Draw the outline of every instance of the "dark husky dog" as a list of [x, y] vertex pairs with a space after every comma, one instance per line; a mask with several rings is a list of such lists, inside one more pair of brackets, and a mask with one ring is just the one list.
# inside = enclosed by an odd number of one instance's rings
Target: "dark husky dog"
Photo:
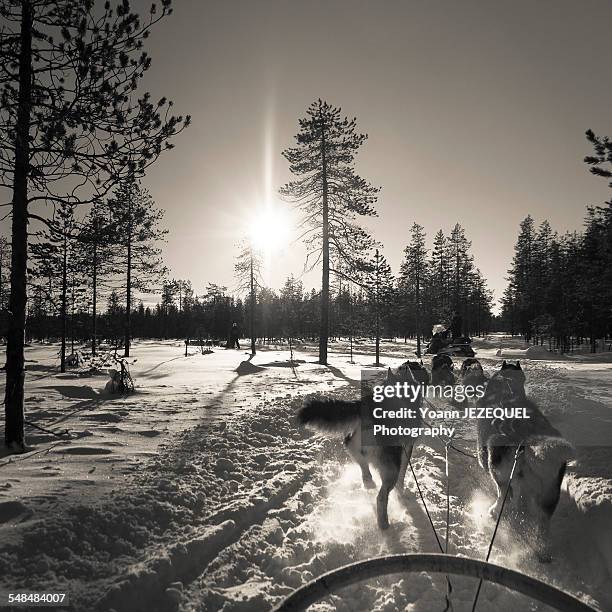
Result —
[[[484, 371], [482, 366], [478, 359], [471, 357], [464, 360], [461, 366], [459, 376], [461, 386], [465, 387], [470, 386], [475, 387], [484, 386], [487, 380], [487, 376]], [[467, 406], [471, 401], [466, 397], [462, 402], [457, 402], [458, 405]]]
[[411, 370], [414, 377], [417, 383], [421, 383], [426, 386], [430, 384], [430, 375], [424, 365], [422, 360], [418, 361], [407, 361], [400, 367], [407, 367]]
[[456, 379], [453, 370], [454, 365], [450, 356], [446, 354], [437, 354], [432, 359], [432, 366], [431, 379], [432, 385], [455, 385]]
[[478, 457], [480, 465], [487, 470], [497, 487], [497, 499], [489, 511], [491, 516], [497, 517], [509, 479], [517, 448], [522, 447], [517, 462], [508, 495], [509, 509], [524, 525], [532, 525], [534, 537], [528, 538], [540, 561], [550, 561], [548, 545], [550, 521], [560, 499], [560, 489], [568, 461], [573, 457], [573, 448], [551, 424], [534, 402], [525, 396], [525, 375], [519, 362], [512, 364], [504, 361], [500, 370], [493, 375], [488, 383], [485, 395], [479, 402], [479, 406], [508, 408], [524, 407], [529, 419], [478, 419]]
[[481, 385], [485, 383], [487, 379], [486, 375], [480, 362], [478, 359], [471, 357], [464, 360], [461, 366], [460, 371], [461, 382], [463, 386], [471, 385], [474, 386]]
[[[354, 401], [309, 399], [299, 411], [297, 417], [301, 424], [319, 431], [345, 435], [344, 444], [348, 452], [361, 468], [362, 480], [365, 487], [370, 489], [376, 487], [369, 468], [371, 463], [381, 476], [381, 484], [377, 497], [377, 522], [380, 529], [389, 528], [388, 513], [388, 498], [391, 491], [398, 484], [403, 488], [406, 471], [417, 438], [403, 437], [398, 445], [378, 446], [367, 446], [362, 443], [362, 427], [371, 427], [371, 423], [362, 422], [362, 409], [361, 400]], [[408, 427], [420, 427], [423, 423], [418, 409], [423, 401], [420, 393], [417, 400], [410, 405], [410, 399], [396, 398], [385, 398], [380, 405], [384, 410], [393, 410], [410, 406], [416, 410], [417, 417], [408, 421], [397, 421], [392, 424]], [[394, 372], [389, 368], [384, 385], [393, 385], [397, 382], [418, 385], [410, 362], [405, 362]], [[364, 401], [372, 401], [371, 397], [365, 397]], [[414, 371], [422, 373], [421, 366]], [[413, 366], [420, 364], [412, 362]]]

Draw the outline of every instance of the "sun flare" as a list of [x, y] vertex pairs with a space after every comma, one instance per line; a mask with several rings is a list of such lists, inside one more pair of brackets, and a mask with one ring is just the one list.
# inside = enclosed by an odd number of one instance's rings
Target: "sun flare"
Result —
[[291, 226], [289, 218], [282, 209], [272, 208], [268, 208], [261, 211], [252, 218], [248, 228], [250, 239], [254, 247], [268, 254], [269, 254], [283, 247], [288, 242], [291, 231]]

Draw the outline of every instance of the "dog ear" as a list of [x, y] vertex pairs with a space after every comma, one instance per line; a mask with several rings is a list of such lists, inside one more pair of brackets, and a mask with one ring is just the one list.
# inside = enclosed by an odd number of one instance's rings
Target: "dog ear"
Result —
[[517, 369], [521, 370], [522, 369], [520, 363], [519, 359], [518, 361], [517, 359], [516, 365]]
[[506, 368], [507, 364], [506, 360], [504, 359], [502, 363], [502, 369]]

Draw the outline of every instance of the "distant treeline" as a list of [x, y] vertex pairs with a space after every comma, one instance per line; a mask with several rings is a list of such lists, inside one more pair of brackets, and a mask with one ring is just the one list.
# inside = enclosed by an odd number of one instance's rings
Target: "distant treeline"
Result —
[[[433, 324], [449, 322], [456, 311], [463, 319], [465, 333], [480, 335], [491, 330], [491, 295], [479, 271], [474, 268], [470, 246], [460, 225], [456, 225], [447, 238], [441, 230], [436, 234], [431, 256], [424, 246], [425, 235], [422, 228], [415, 224], [399, 274], [395, 278], [381, 255], [377, 260], [370, 277], [357, 283], [346, 279], [344, 274], [335, 278], [330, 297], [329, 338], [368, 336], [414, 338], [419, 328], [422, 338], [430, 337]], [[67, 345], [88, 341], [93, 347], [103, 340], [119, 345], [125, 342], [127, 319], [125, 289], [109, 289], [113, 266], [99, 270], [98, 301], [105, 294], [105, 302], [99, 305], [94, 327], [91, 297], [93, 287], [82, 277], [68, 275], [68, 287], [64, 306], [61, 276], [36, 274], [46, 280], [36, 286], [26, 327], [29, 340], [59, 339], [65, 331]], [[233, 322], [238, 324], [243, 337], [249, 336], [251, 303], [247, 296], [232, 296], [227, 288], [211, 283], [202, 295], [195, 295], [191, 282], [186, 280], [164, 280], [159, 303], [153, 306], [138, 302], [130, 309], [129, 325], [131, 337], [156, 339], [227, 340]], [[290, 276], [279, 291], [257, 285], [254, 320], [257, 339], [262, 343], [290, 338], [316, 341], [320, 332], [321, 291], [305, 289], [301, 280]], [[97, 343], [90, 341], [95, 330]], [[75, 278], [76, 286], [71, 285], [70, 278]]]
[[[540, 343], [546, 342], [562, 352], [570, 351], [576, 343], [589, 342], [594, 353], [597, 349], [598, 341], [605, 345], [605, 340], [612, 335], [612, 202], [608, 201], [602, 206], [591, 206], [587, 208], [583, 231], [558, 235], [545, 220], [538, 228], [530, 215], [522, 222], [509, 275], [509, 284], [502, 299], [501, 326], [513, 333], [521, 334], [528, 340]], [[589, 130], [586, 137], [594, 147], [594, 155], [584, 158], [593, 174], [607, 179], [611, 187], [612, 144], [607, 137], [599, 137]]]
[[609, 204], [605, 207], [589, 207], [583, 233], [572, 232], [559, 236], [545, 220], [537, 229], [531, 215], [522, 222], [512, 266], [509, 272], [509, 284], [502, 299], [501, 326], [514, 334], [522, 334], [526, 340], [542, 344], [546, 343], [562, 352], [572, 351], [575, 344], [590, 343], [593, 352], [597, 351], [597, 340], [604, 340], [612, 335], [612, 210]]

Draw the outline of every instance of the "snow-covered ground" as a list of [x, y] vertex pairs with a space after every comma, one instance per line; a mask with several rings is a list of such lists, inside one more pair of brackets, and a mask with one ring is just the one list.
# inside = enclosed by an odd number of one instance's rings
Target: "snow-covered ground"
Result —
[[[347, 461], [340, 441], [297, 429], [293, 417], [305, 395], [313, 393], [358, 397], [361, 367], [373, 367], [372, 344], [356, 343], [352, 365], [344, 342], [331, 343], [330, 368], [317, 365], [315, 347], [301, 346], [295, 353], [296, 367], [290, 367], [287, 346], [262, 348], [252, 361], [244, 351], [218, 349], [204, 356], [193, 346], [185, 358], [183, 342], [135, 342], [131, 370], [138, 390], [122, 399], [104, 393], [105, 374], [57, 373], [57, 346], [34, 345], [27, 349], [27, 420], [66, 435], [63, 439], [28, 427], [29, 442], [36, 447], [34, 454], [0, 458], [0, 590], [68, 590], [75, 610], [154, 610], [264, 612], [298, 586], [324, 572], [350, 562], [385, 553], [437, 552], [437, 546], [409, 472], [407, 479], [411, 494], [390, 496], [391, 529], [381, 534], [375, 526], [374, 492], [363, 490], [358, 468]], [[476, 354], [490, 372], [505, 358], [520, 358], [527, 375], [529, 391], [552, 421], [579, 449], [566, 478], [562, 499], [552, 522], [553, 563], [542, 565], [532, 559], [525, 545], [501, 530], [491, 560], [541, 578], [578, 596], [597, 609], [612, 610], [612, 401], [612, 361], [608, 354], [559, 359], [552, 355], [532, 359], [518, 340], [500, 336], [475, 341]], [[494, 526], [485, 513], [493, 498], [493, 486], [472, 458], [450, 453], [451, 532], [449, 552], [483, 559]], [[318, 612], [338, 610], [387, 612], [443, 610], [446, 587], [443, 577], [421, 574], [383, 578], [345, 589], [312, 608]], [[412, 461], [439, 534], [444, 535], [446, 478], [443, 446], [436, 440], [425, 441], [415, 451]], [[484, 585], [478, 610], [538, 610], [538, 605], [500, 587]], [[470, 610], [475, 580], [452, 578], [454, 611]], [[413, 344], [383, 342], [383, 362], [394, 367], [412, 355]], [[464, 427], [455, 444], [473, 453], [474, 434]]]

